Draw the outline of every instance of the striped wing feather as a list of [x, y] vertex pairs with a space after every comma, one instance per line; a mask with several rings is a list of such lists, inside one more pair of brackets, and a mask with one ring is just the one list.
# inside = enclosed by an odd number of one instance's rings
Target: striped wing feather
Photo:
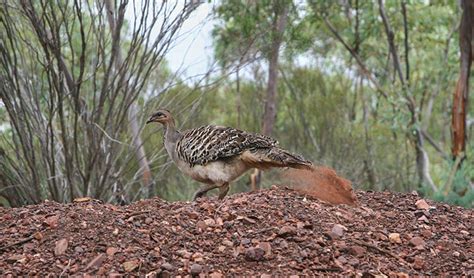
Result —
[[271, 138], [263, 135], [251, 133], [228, 127], [208, 125], [185, 131], [181, 139], [177, 142], [176, 149], [179, 158], [188, 163], [191, 167], [195, 165], [204, 165], [210, 162], [235, 156], [241, 154], [247, 150], [253, 151], [253, 150], [269, 148], [278, 146], [278, 142]]

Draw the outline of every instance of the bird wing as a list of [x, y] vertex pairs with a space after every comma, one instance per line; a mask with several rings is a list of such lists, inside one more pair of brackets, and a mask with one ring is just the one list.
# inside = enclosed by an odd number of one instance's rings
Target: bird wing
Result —
[[247, 150], [252, 150], [264, 148], [269, 148], [278, 146], [278, 141], [267, 136], [247, 132], [233, 128], [218, 126], [209, 125], [185, 131], [181, 139], [177, 142], [176, 149], [179, 158], [188, 163], [191, 167], [195, 165], [204, 165], [209, 162], [232, 157], [240, 154]]

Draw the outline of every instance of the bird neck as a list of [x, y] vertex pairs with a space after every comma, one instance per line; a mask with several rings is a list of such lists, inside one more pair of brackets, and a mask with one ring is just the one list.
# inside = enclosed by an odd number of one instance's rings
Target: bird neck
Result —
[[174, 120], [165, 123], [164, 126], [164, 131], [163, 135], [164, 137], [163, 139], [165, 147], [170, 155], [173, 156], [175, 150], [175, 146], [177, 142], [181, 136], [180, 131], [176, 130]]

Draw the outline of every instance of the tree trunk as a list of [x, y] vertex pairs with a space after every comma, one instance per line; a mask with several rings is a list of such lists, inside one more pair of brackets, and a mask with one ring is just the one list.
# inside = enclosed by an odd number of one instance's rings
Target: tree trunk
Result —
[[462, 3], [463, 11], [461, 20], [459, 41], [461, 54], [460, 61], [461, 71], [454, 93], [452, 112], [451, 132], [452, 138], [452, 155], [454, 159], [458, 156], [464, 154], [466, 143], [466, 123], [467, 105], [469, 90], [469, 81], [470, 69], [473, 57], [472, 52], [472, 41], [474, 29], [474, 23], [473, 19], [474, 13], [474, 3], [470, 0], [463, 0]]
[[[139, 164], [142, 177], [143, 185], [145, 188], [145, 196], [150, 198], [152, 194], [151, 187], [151, 173], [147, 157], [146, 156], [142, 140], [140, 134], [140, 130], [137, 118], [138, 109], [135, 103], [136, 102], [132, 102], [129, 108], [128, 119], [131, 131], [133, 138], [133, 143], [136, 156]], [[117, 27], [115, 23], [115, 11], [113, 2], [110, 0], [105, 0], [105, 6], [107, 10], [107, 16], [112, 35], [115, 39], [120, 39], [120, 34], [116, 34], [117, 30], [116, 31]], [[115, 62], [115, 66], [118, 72], [123, 62], [122, 54], [119, 49], [116, 53]], [[127, 82], [128, 78], [124, 78], [124, 82]], [[125, 86], [119, 86], [122, 87], [126, 87], [126, 83]]]
[[264, 111], [262, 133], [266, 135], [271, 135], [273, 131], [276, 115], [277, 87], [278, 71], [278, 65], [279, 51], [281, 46], [283, 35], [287, 20], [288, 14], [288, 4], [282, 7], [278, 5], [275, 8], [275, 17], [273, 27], [273, 39], [269, 55], [269, 62], [268, 83]]

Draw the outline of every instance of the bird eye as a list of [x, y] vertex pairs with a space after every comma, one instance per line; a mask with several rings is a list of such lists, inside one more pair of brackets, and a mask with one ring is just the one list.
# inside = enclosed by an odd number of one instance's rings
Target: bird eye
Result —
[[159, 112], [154, 116], [159, 117], [165, 116], [164, 115], [164, 114], [160, 112]]

